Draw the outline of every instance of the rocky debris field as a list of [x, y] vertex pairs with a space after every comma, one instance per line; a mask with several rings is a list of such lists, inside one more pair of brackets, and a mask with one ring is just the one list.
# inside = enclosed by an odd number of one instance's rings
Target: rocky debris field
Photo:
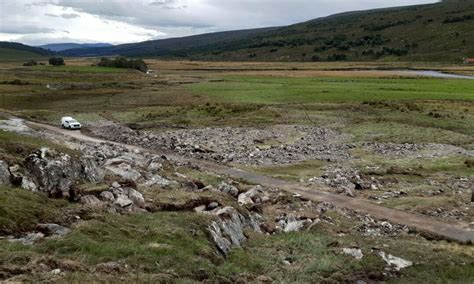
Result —
[[[225, 255], [233, 248], [238, 247], [247, 239], [245, 231], [249, 229], [256, 232], [269, 234], [295, 232], [310, 228], [320, 222], [332, 224], [331, 217], [323, 215], [326, 211], [335, 209], [328, 204], [320, 204], [291, 195], [278, 189], [264, 188], [260, 186], [248, 188], [232, 180], [224, 181], [215, 186], [206, 185], [199, 181], [190, 179], [176, 171], [183, 165], [177, 164], [165, 157], [137, 150], [132, 151], [124, 147], [109, 143], [98, 144], [81, 142], [71, 144], [75, 150], [80, 150], [81, 155], [76, 156], [48, 148], [42, 148], [32, 153], [20, 164], [9, 165], [7, 161], [0, 161], [0, 179], [3, 184], [21, 187], [26, 190], [43, 192], [53, 198], [64, 198], [82, 205], [85, 210], [100, 211], [117, 214], [138, 213], [146, 213], [154, 210], [153, 200], [144, 198], [143, 191], [147, 189], [168, 191], [179, 190], [202, 192], [213, 192], [227, 196], [232, 201], [228, 204], [211, 201], [197, 204], [192, 208], [187, 209], [200, 214], [205, 214], [213, 218], [208, 229], [217, 248]], [[48, 237], [62, 237], [72, 230], [56, 224], [38, 224], [37, 230], [17, 236], [7, 236], [10, 241], [31, 244]], [[346, 216], [359, 220], [368, 220], [366, 225], [361, 230], [378, 232], [382, 235], [393, 234], [392, 226], [386, 222], [378, 223], [372, 219], [353, 212], [343, 211]], [[85, 191], [81, 189], [81, 184], [89, 184], [108, 185]], [[397, 233], [406, 232], [398, 229]]]
[[305, 126], [277, 126], [265, 129], [247, 128], [214, 128], [192, 129], [158, 132], [137, 132], [122, 126], [111, 124], [104, 126], [91, 128], [91, 132], [96, 136], [111, 139], [118, 142], [130, 144], [152, 149], [168, 149], [187, 156], [212, 160], [225, 163], [230, 162], [252, 165], [272, 165], [294, 163], [314, 159], [334, 161], [346, 160], [350, 157], [348, 150], [355, 146], [346, 142], [347, 136], [326, 128]]
[[474, 157], [474, 150], [467, 150], [456, 146], [444, 144], [428, 143], [420, 144], [406, 143], [402, 144], [388, 143], [381, 143], [372, 142], [368, 143], [364, 143], [363, 146], [366, 149], [376, 154], [385, 156], [398, 157], [430, 158], [442, 157], [446, 157], [452, 155], [460, 155], [468, 157]]
[[[230, 256], [233, 249], [242, 247], [255, 234], [262, 236], [276, 236], [308, 232], [325, 228], [339, 237], [351, 236], [355, 233], [365, 238], [376, 239], [417, 238], [416, 233], [405, 226], [374, 218], [369, 215], [306, 199], [299, 195], [289, 193], [280, 189], [248, 184], [218, 175], [213, 176], [218, 182], [208, 182], [187, 176], [186, 171], [199, 169], [188, 163], [174, 161], [167, 156], [109, 143], [80, 142], [71, 140], [64, 143], [73, 152], [43, 147], [31, 152], [24, 160], [14, 163], [8, 160], [0, 160], [0, 184], [22, 188], [29, 191], [42, 192], [52, 198], [66, 199], [77, 207], [70, 212], [64, 223], [38, 223], [33, 230], [19, 232], [0, 237], [9, 242], [34, 246], [44, 241], [64, 238], [79, 229], [85, 220], [103, 213], [115, 216], [148, 215], [161, 211], [186, 212], [207, 218], [206, 233], [216, 252], [224, 259]], [[253, 165], [275, 165], [299, 162], [308, 159], [325, 159], [333, 162], [323, 168], [324, 175], [307, 180], [307, 184], [327, 187], [341, 194], [355, 197], [361, 192], [377, 192], [398, 184], [396, 179], [363, 173], [358, 169], [350, 167], [347, 163], [351, 158], [349, 151], [354, 145], [344, 142], [345, 136], [334, 131], [321, 128], [301, 126], [279, 126], [268, 130], [232, 128], [170, 131], [158, 134], [136, 132], [124, 127], [113, 127], [103, 134], [109, 139], [153, 149], [164, 148], [191, 157]], [[413, 265], [412, 261], [395, 256], [378, 248], [364, 249], [357, 246], [344, 247], [336, 241], [331, 246], [335, 253], [347, 255], [361, 261], [368, 257], [375, 257], [385, 263], [388, 275], [397, 276], [399, 271]], [[426, 148], [415, 145], [397, 145], [365, 144], [375, 152], [398, 156], [411, 155]], [[117, 261], [110, 261], [99, 264], [93, 269], [95, 273], [120, 273], [130, 268]], [[461, 210], [454, 212], [442, 209], [428, 210], [424, 214], [445, 218], [470, 218]], [[62, 137], [24, 127], [19, 120], [20, 132], [39, 137], [60, 141]], [[69, 267], [55, 264], [42, 269], [52, 275], [62, 276]], [[387, 199], [407, 196], [408, 192], [386, 190]], [[282, 264], [290, 267], [294, 262], [294, 256], [283, 257]], [[470, 179], [458, 181], [465, 191], [469, 189]], [[35, 267], [7, 274], [35, 273]], [[349, 229], [340, 229], [341, 218], [350, 224]], [[451, 148], [455, 152], [470, 155], [455, 148]], [[92, 271], [87, 268], [81, 267], [82, 271]]]

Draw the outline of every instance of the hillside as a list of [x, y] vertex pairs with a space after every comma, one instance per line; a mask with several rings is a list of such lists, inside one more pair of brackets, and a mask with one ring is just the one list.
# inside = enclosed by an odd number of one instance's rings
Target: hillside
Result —
[[91, 44], [85, 43], [86, 44], [70, 43], [58, 43], [56, 44], [49, 44], [38, 46], [40, 48], [56, 52], [58, 52], [71, 49], [84, 48], [90, 48], [105, 47], [109, 47], [113, 46], [112, 44], [104, 43], [95, 43]]
[[51, 54], [51, 52], [43, 49], [26, 45], [20, 43], [10, 42], [0, 42], [0, 60], [20, 60], [37, 59], [42, 58]]
[[98, 55], [122, 55], [127, 56], [185, 58], [197, 60], [232, 60], [255, 61], [372, 61], [376, 60], [385, 61], [405, 60], [422, 61], [458, 61], [465, 56], [474, 56], [474, 32], [472, 28], [474, 21], [474, 0], [452, 0], [434, 4], [352, 12], [335, 15], [285, 27], [215, 33], [181, 38], [150, 41], [140, 43], [115, 46], [111, 48], [100, 48], [67, 50], [65, 54], [73, 56]]
[[214, 33], [185, 37], [179, 38], [175, 38], [120, 45], [106, 48], [97, 48], [77, 49], [67, 50], [63, 52], [65, 55], [74, 56], [107, 55], [142, 56], [163, 56], [186, 57], [190, 54], [205, 52], [210, 52], [221, 45], [226, 46], [228, 42], [243, 41], [263, 33], [278, 29], [276, 28], [265, 28], [263, 29], [257, 29], [234, 31]]

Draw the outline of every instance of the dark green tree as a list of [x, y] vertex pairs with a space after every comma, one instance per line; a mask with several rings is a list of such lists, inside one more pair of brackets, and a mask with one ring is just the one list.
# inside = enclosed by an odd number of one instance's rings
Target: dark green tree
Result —
[[65, 65], [64, 59], [60, 57], [51, 57], [49, 60], [49, 64], [55, 66], [61, 66]]

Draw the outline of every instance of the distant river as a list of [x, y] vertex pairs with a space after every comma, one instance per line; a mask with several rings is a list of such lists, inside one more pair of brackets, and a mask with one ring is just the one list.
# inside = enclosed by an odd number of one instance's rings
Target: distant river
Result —
[[461, 79], [469, 79], [474, 80], [474, 76], [464, 75], [460, 75], [445, 73], [437, 71], [425, 70], [419, 70], [421, 71], [413, 70], [399, 70], [398, 73], [410, 75], [414, 75], [432, 77], [440, 78]]

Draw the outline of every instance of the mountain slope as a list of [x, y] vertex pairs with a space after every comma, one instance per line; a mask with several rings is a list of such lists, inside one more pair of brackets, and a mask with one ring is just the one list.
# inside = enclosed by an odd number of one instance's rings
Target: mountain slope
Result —
[[56, 44], [50, 44], [38, 46], [39, 47], [44, 49], [53, 51], [58, 52], [71, 49], [86, 48], [92, 48], [109, 47], [113, 46], [112, 44], [104, 43], [95, 43], [91, 44], [85, 43], [86, 44], [68, 43], [58, 43]]
[[185, 57], [192, 53], [200, 52], [203, 50], [211, 50], [220, 44], [228, 42], [232, 42], [245, 39], [256, 35], [276, 29], [277, 28], [265, 28], [261, 29], [256, 29], [213, 33], [193, 36], [178, 38], [174, 38], [121, 45], [105, 48], [96, 48], [74, 49], [64, 51], [63, 54], [71, 56], [108, 55], [143, 56], [170, 56]]
[[115, 46], [111, 48], [79, 49], [65, 51], [69, 55], [116, 55], [150, 57], [179, 57], [197, 60], [290, 61], [337, 61], [341, 60], [362, 61], [381, 60], [385, 61], [400, 60], [431, 61], [458, 61], [465, 56], [474, 56], [474, 28], [474, 0], [452, 0], [433, 4], [344, 13], [285, 27], [216, 33], [182, 38], [151, 41], [140, 43]]

